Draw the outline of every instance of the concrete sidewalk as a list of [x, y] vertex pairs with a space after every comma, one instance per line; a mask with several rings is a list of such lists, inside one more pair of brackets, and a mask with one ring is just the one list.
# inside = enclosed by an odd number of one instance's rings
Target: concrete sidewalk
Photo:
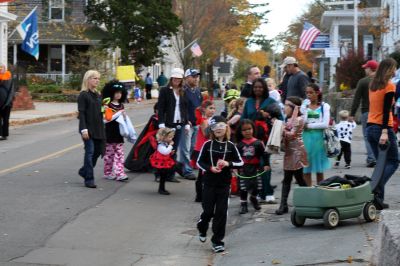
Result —
[[[53, 119], [71, 117], [77, 116], [77, 103], [51, 102], [34, 102], [35, 108], [36, 109], [32, 110], [12, 111], [10, 117], [10, 126], [19, 126], [42, 122]], [[146, 100], [139, 104], [134, 103], [134, 101], [125, 105], [126, 109], [140, 108], [142, 106], [146, 106], [154, 104], [157, 102], [157, 99], [153, 99], [151, 100]]]
[[[322, 220], [307, 219], [304, 227], [296, 228], [290, 223], [290, 213], [280, 216], [274, 214], [279, 205], [263, 205], [261, 212], [254, 212], [251, 206], [249, 213], [244, 215], [238, 215], [240, 202], [238, 198], [233, 198], [230, 203], [229, 211], [232, 217], [238, 217], [238, 221], [234, 224], [226, 238], [227, 251], [224, 255], [217, 254], [213, 264], [222, 266], [227, 265], [231, 266], [248, 265], [276, 265], [346, 265], [352, 261], [352, 265], [369, 265], [374, 248], [372, 240], [377, 239], [378, 222], [366, 223], [362, 217], [341, 221], [339, 226], [334, 230], [324, 229]], [[326, 171], [325, 178], [335, 175], [343, 176], [345, 174], [362, 175], [371, 176], [373, 168], [365, 168], [366, 153], [360, 125], [355, 129], [352, 147], [352, 169], [345, 169], [343, 159], [339, 167]], [[398, 170], [386, 186], [385, 200], [390, 206], [390, 210], [399, 210], [398, 187], [400, 183]], [[281, 194], [281, 181], [283, 176], [281, 155], [272, 155], [272, 185], [279, 185], [275, 195], [280, 200]], [[293, 190], [297, 185], [293, 184], [289, 202], [292, 207], [292, 198]], [[315, 184], [315, 175], [313, 179]]]

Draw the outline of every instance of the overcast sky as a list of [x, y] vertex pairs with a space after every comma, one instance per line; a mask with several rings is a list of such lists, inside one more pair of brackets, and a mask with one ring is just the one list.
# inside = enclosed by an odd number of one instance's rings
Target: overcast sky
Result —
[[308, 4], [314, 2], [314, 0], [249, 0], [250, 3], [269, 2], [268, 10], [270, 10], [267, 16], [269, 22], [265, 25], [262, 25], [258, 32], [260, 34], [266, 35], [269, 40], [275, 37], [281, 32], [286, 31], [290, 23], [296, 18], [300, 16], [303, 12], [307, 10]]

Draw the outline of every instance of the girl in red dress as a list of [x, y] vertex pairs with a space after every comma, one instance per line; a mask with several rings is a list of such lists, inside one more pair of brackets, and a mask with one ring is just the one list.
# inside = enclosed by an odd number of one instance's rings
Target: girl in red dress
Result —
[[173, 149], [173, 143], [174, 145], [173, 139], [175, 135], [175, 130], [170, 128], [160, 128], [157, 133], [156, 136], [158, 143], [156, 151], [150, 156], [150, 163], [156, 170], [155, 174], [160, 176], [159, 186], [158, 193], [163, 195], [167, 195], [171, 194], [165, 189], [165, 183], [167, 178], [174, 170], [175, 162], [172, 156], [175, 152]]

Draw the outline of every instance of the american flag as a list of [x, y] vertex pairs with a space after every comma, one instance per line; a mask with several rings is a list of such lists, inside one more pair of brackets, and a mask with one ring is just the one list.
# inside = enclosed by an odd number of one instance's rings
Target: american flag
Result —
[[200, 57], [203, 53], [200, 47], [196, 41], [191, 47], [190, 49], [195, 57]]
[[320, 32], [316, 27], [311, 24], [305, 21], [304, 26], [302, 33], [300, 37], [300, 41], [299, 48], [305, 50], [310, 50], [310, 48], [312, 44], [315, 39], [320, 33]]

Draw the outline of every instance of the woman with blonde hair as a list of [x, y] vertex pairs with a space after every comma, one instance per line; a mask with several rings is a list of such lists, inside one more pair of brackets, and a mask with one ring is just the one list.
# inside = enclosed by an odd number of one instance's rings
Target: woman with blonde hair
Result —
[[83, 140], [85, 153], [83, 166], [79, 170], [79, 175], [84, 178], [84, 185], [89, 188], [96, 188], [94, 180], [94, 168], [99, 157], [104, 153], [105, 132], [103, 120], [101, 95], [95, 90], [99, 84], [100, 78], [100, 73], [95, 70], [90, 70], [85, 73], [83, 80], [80, 94], [78, 98], [78, 107], [79, 131]]
[[396, 136], [393, 130], [393, 114], [392, 112], [395, 101], [395, 93], [396, 87], [391, 81], [391, 79], [395, 74], [397, 67], [396, 61], [390, 58], [384, 60], [380, 63], [374, 78], [372, 80], [369, 87], [369, 109], [366, 133], [367, 133], [367, 138], [377, 161], [379, 161], [379, 148], [387, 149], [387, 155], [383, 173], [376, 188], [373, 191], [375, 195], [374, 203], [377, 209], [384, 209], [390, 207], [384, 201], [385, 185], [397, 169], [399, 164], [398, 157], [398, 149], [396, 141]]

